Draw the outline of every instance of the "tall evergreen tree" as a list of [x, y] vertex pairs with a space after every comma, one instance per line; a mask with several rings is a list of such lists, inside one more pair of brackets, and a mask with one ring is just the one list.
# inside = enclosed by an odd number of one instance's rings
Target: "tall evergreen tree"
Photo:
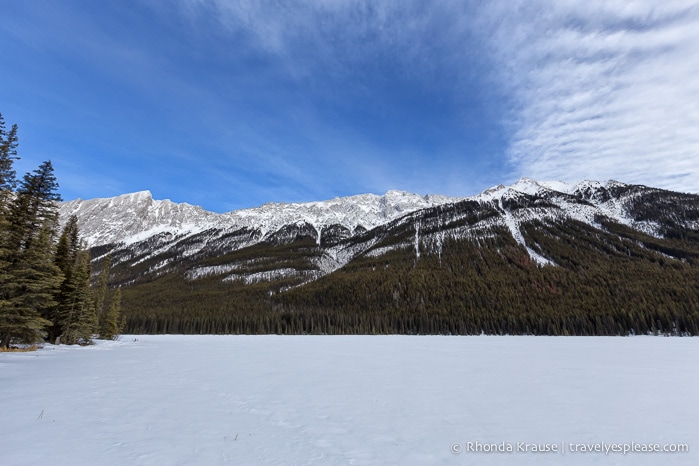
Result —
[[76, 270], [77, 263], [80, 250], [80, 241], [77, 221], [77, 217], [71, 216], [67, 222], [59, 238], [54, 259], [56, 266], [61, 270], [63, 277], [60, 288], [57, 293], [56, 299], [57, 303], [46, 317], [53, 323], [48, 330], [48, 337], [50, 341], [54, 341], [63, 334], [66, 324], [70, 319], [62, 319], [59, 313], [67, 307], [71, 307], [71, 302], [75, 299], [74, 294], [76, 286], [74, 274]]
[[56, 264], [67, 277], [75, 261], [77, 254], [80, 249], [80, 241], [77, 216], [73, 215], [68, 219], [57, 244], [55, 259]]
[[10, 130], [6, 131], [4, 118], [0, 113], [0, 191], [3, 195], [2, 202], [7, 200], [6, 194], [10, 193], [16, 188], [16, 174], [13, 167], [14, 161], [18, 159], [17, 153], [18, 139], [18, 128], [15, 123]]
[[7, 237], [7, 245], [12, 262], [16, 261], [23, 250], [28, 249], [31, 245], [32, 240], [36, 237], [43, 224], [51, 225], [54, 236], [58, 222], [58, 207], [57, 202], [61, 201], [61, 197], [57, 192], [58, 186], [51, 162], [47, 161], [32, 173], [26, 173], [12, 202], [8, 213], [9, 229]]
[[57, 228], [59, 196], [57, 192], [58, 184], [56, 180], [51, 162], [47, 161], [32, 173], [26, 174], [11, 202], [7, 211], [6, 223], [2, 239], [2, 257], [0, 257], [0, 346], [6, 347], [13, 338], [19, 341], [36, 341], [42, 334], [43, 329], [49, 322], [45, 317], [55, 303], [53, 299], [62, 278], [62, 273], [54, 262], [54, 240]]
[[[6, 130], [4, 118], [0, 113], [0, 328], [2, 328], [2, 322], [9, 318], [11, 305], [8, 301], [9, 297], [6, 292], [5, 287], [1, 285], [11, 281], [9, 274], [10, 268], [9, 230], [9, 208], [16, 185], [16, 176], [12, 163], [18, 158], [16, 150], [17, 144], [17, 126], [14, 125], [8, 134]], [[0, 334], [0, 340], [4, 337]]]
[[108, 292], [108, 282], [111, 265], [111, 256], [109, 253], [104, 260], [96, 281], [96, 284], [93, 291], [95, 309], [99, 320], [100, 334], [101, 336], [105, 315], [108, 310], [107, 304]]
[[121, 333], [123, 326], [123, 322], [121, 316], [121, 290], [117, 288], [112, 294], [110, 298], [110, 303], [108, 308], [102, 318], [99, 333], [101, 339], [114, 339]]
[[17, 260], [13, 263], [9, 282], [3, 283], [3, 292], [4, 296], [3, 305], [0, 315], [0, 347], [7, 347], [12, 339], [22, 342], [33, 343], [45, 337], [45, 328], [52, 323], [42, 316], [47, 314], [49, 309], [55, 305], [54, 297], [61, 280], [61, 271], [54, 265], [52, 252], [53, 246], [51, 225], [47, 223], [43, 225], [39, 233], [27, 249], [22, 250]]
[[63, 282], [59, 294], [59, 301], [55, 316], [55, 322], [60, 330], [61, 342], [69, 344], [82, 343], [89, 343], [97, 327], [97, 320], [90, 288], [90, 260], [89, 253], [84, 250], [79, 250], [76, 255], [74, 262]]
[[123, 326], [123, 320], [121, 314], [121, 291], [117, 289], [110, 293], [108, 286], [109, 275], [111, 271], [111, 254], [107, 254], [103, 262], [94, 287], [93, 292], [95, 307], [98, 316], [99, 324], [99, 337], [102, 339], [114, 339], [121, 333]]

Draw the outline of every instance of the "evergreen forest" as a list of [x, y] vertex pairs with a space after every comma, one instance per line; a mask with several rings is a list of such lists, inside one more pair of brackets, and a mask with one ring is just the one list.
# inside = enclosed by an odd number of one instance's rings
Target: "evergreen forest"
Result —
[[109, 260], [105, 260], [96, 280], [96, 286], [91, 286], [93, 275], [90, 253], [80, 239], [77, 218], [69, 218], [63, 229], [59, 229], [59, 186], [50, 160], [43, 163], [35, 170], [18, 179], [13, 165], [18, 158], [18, 128], [15, 123], [8, 129], [0, 113], [0, 350], [7, 349], [12, 345], [47, 341], [69, 344], [90, 344], [94, 337], [113, 339], [120, 333], [122, 325], [120, 291], [111, 292], [108, 288]]

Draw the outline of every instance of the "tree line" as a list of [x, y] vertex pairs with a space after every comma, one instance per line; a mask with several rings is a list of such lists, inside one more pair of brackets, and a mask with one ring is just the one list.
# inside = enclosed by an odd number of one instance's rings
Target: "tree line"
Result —
[[[445, 238], [441, 255], [423, 248], [418, 261], [412, 248], [397, 249], [379, 256], [362, 255], [338, 270], [314, 282], [286, 290], [287, 281], [254, 283], [223, 282], [220, 275], [187, 280], [185, 260], [179, 272], [139, 278], [135, 285], [124, 287], [124, 311], [128, 333], [155, 333], [404, 334], [452, 334], [615, 335], [646, 334], [699, 335], [699, 242], [670, 238], [658, 239], [605, 219], [599, 219], [606, 232], [577, 221], [528, 222], [522, 226], [522, 234], [533, 248], [557, 265], [540, 267], [521, 245], [517, 244], [506, 229], [495, 227], [480, 240]], [[299, 261], [298, 252], [313, 246], [306, 240], [283, 246], [261, 245], [229, 253], [226, 259], [235, 262], [253, 252], [259, 257], [272, 257], [283, 250], [284, 256]], [[114, 272], [125, 281], [131, 272], [124, 263]]]
[[107, 339], [115, 338], [121, 331], [120, 291], [109, 292], [107, 285], [110, 266], [107, 258], [98, 274], [95, 287], [91, 286], [92, 270], [89, 252], [80, 238], [77, 220], [74, 216], [68, 220], [63, 229], [59, 232], [59, 187], [51, 161], [45, 161], [35, 170], [18, 179], [13, 165], [18, 158], [18, 128], [16, 124], [7, 130], [4, 118], [0, 115], [0, 349], [6, 349], [12, 344], [30, 344], [46, 340], [70, 344], [89, 344], [95, 335]]

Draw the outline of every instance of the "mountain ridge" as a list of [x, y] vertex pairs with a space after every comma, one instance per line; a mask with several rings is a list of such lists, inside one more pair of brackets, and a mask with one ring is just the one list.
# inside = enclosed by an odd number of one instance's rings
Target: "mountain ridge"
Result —
[[[521, 231], [522, 225], [535, 220], [547, 220], [560, 217], [579, 221], [599, 229], [597, 218], [601, 216], [655, 237], [662, 237], [661, 226], [651, 219], [637, 219], [625, 204], [634, 203], [628, 193], [663, 191], [639, 185], [630, 185], [612, 180], [604, 182], [585, 180], [570, 184], [557, 181], [539, 182], [526, 177], [513, 184], [493, 186], [476, 195], [462, 198], [437, 195], [422, 195], [392, 190], [383, 195], [363, 194], [305, 203], [268, 203], [261, 206], [218, 214], [187, 203], [177, 203], [167, 200], [154, 200], [149, 190], [109, 198], [71, 201], [60, 205], [60, 218], [64, 223], [70, 215], [76, 215], [84, 240], [94, 250], [138, 251], [140, 257], [135, 263], [147, 262], [154, 257], [171, 254], [178, 258], [161, 261], [151, 266], [151, 272], [168, 266], [172, 260], [222, 253], [227, 250], [237, 250], [266, 242], [277, 244], [291, 243], [302, 237], [312, 238], [323, 253], [312, 261], [319, 273], [311, 274], [311, 280], [341, 268], [359, 254], [366, 253], [373, 247], [370, 241], [358, 246], [346, 241], [400, 220], [433, 208], [471, 202], [493, 215], [485, 224], [473, 223], [448, 234], [467, 237], [495, 226], [503, 227], [519, 245], [525, 249], [532, 260], [541, 265], [555, 264], [526, 242]], [[420, 225], [415, 227], [415, 251], [419, 256]], [[519, 205], [532, 199], [539, 199], [530, 208], [520, 209]], [[131, 260], [131, 255], [116, 254], [116, 260]], [[186, 276], [193, 277], [201, 276], [197, 270], [190, 270]], [[699, 223], [684, 225], [695, 229]], [[228, 269], [217, 267], [218, 272]]]
[[196, 206], [155, 200], [146, 192], [93, 201], [63, 203], [60, 219], [76, 213], [81, 231], [92, 239], [91, 252], [96, 269], [109, 253], [113, 269], [109, 285], [122, 288], [127, 331], [137, 333], [459, 333], [612, 334], [644, 333], [699, 334], [699, 196], [613, 181], [584, 181], [572, 184], [522, 179], [510, 186], [498, 185], [471, 197], [422, 196], [398, 191], [299, 204], [270, 203], [256, 208], [216, 215]]
[[[119, 242], [130, 244], [164, 231], [177, 231], [181, 233], [192, 233], [215, 227], [241, 228], [246, 227], [261, 227], [265, 232], [286, 225], [304, 221], [320, 228], [324, 225], [340, 224], [347, 227], [370, 229], [405, 213], [459, 199], [438, 195], [421, 196], [403, 191], [391, 190], [383, 195], [365, 194], [335, 198], [330, 200], [301, 203], [284, 203], [270, 202], [257, 207], [242, 209], [219, 214], [187, 203], [175, 203], [169, 200], [154, 200], [149, 190], [109, 198], [81, 199], [60, 203], [60, 218], [63, 223], [71, 214], [78, 217], [83, 236], [89, 247]], [[111, 209], [116, 215], [106, 219], [103, 213]], [[133, 221], [126, 223], [114, 217], [118, 215]]]
[[215, 213], [185, 202], [176, 204], [168, 199], [155, 200], [149, 189], [108, 198], [77, 199], [60, 204], [60, 219], [63, 224], [71, 214], [78, 217], [83, 238], [89, 247], [119, 243], [132, 244], [163, 232], [179, 234], [192, 234], [211, 228], [225, 228], [260, 227], [266, 234], [285, 225], [306, 222], [318, 230], [330, 225], [341, 225], [353, 230], [359, 227], [368, 230], [415, 211], [439, 205], [468, 200], [487, 201], [523, 193], [531, 195], [543, 190], [572, 194], [583, 189], [627, 185], [611, 180], [605, 183], [594, 181], [583, 181], [571, 184], [560, 182], [540, 182], [527, 178], [522, 178], [511, 186], [496, 185], [470, 197], [454, 197], [436, 194], [421, 195], [397, 190], [389, 190], [384, 195], [361, 194], [318, 201], [299, 203], [270, 202], [257, 207], [235, 210], [223, 213]]

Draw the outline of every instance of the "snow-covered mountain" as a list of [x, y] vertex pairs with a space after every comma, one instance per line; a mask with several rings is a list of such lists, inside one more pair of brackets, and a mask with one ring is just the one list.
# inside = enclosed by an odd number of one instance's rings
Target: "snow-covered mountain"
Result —
[[458, 198], [436, 195], [422, 196], [401, 191], [389, 191], [382, 196], [366, 194], [308, 203], [269, 203], [258, 207], [217, 214], [186, 203], [174, 203], [169, 200], [154, 200], [149, 190], [110, 198], [85, 200], [79, 199], [60, 204], [60, 215], [63, 222], [72, 214], [78, 217], [82, 237], [90, 247], [112, 244], [132, 244], [162, 233], [178, 236], [196, 234], [212, 229], [238, 230], [246, 228], [259, 230], [262, 240], [287, 225], [308, 224], [320, 234], [326, 228], [339, 225], [351, 231], [366, 231], [414, 211], [452, 202], [457, 202]]
[[[478, 240], [508, 233], [538, 265], [557, 265], [527, 232], [532, 226], [575, 221], [600, 231], [604, 230], [603, 221], [610, 221], [654, 237], [660, 238], [678, 229], [699, 230], [699, 216], [695, 215], [698, 197], [614, 181], [583, 181], [578, 183], [540, 182], [524, 178], [510, 186], [498, 185], [472, 197], [458, 198], [435, 195], [423, 196], [392, 190], [382, 196], [367, 194], [300, 204], [269, 203], [259, 207], [218, 214], [185, 203], [179, 204], [166, 200], [154, 200], [148, 191], [105, 199], [77, 200], [63, 203], [60, 208], [61, 220], [77, 215], [81, 233], [97, 258], [111, 250], [114, 263], [128, 265], [130, 279], [150, 275], [160, 276], [179, 269], [190, 280], [211, 276], [251, 283], [293, 279], [298, 283], [309, 282], [341, 268], [359, 256], [376, 257], [398, 250], [413, 250], [417, 260], [421, 253], [440, 254], [445, 240]], [[316, 247], [301, 254], [300, 262], [293, 262], [290, 256], [264, 249], [240, 255], [246, 259], [227, 259], [233, 253], [257, 245], [278, 246], [296, 243], [303, 239]]]
[[[60, 216], [63, 223], [73, 214], [78, 217], [82, 237], [89, 247], [120, 244], [127, 245], [139, 242], [156, 235], [165, 234], [177, 236], [197, 234], [212, 229], [239, 230], [244, 228], [259, 230], [262, 240], [288, 225], [308, 224], [321, 236], [324, 229], [333, 226], [340, 226], [352, 232], [370, 230], [410, 213], [435, 206], [471, 200], [486, 204], [524, 195], [548, 195], [561, 201], [574, 217], [589, 221], [597, 210], [626, 224], [634, 222], [621, 205], [621, 199], [597, 199], [594, 194], [627, 185], [614, 181], [605, 182], [585, 181], [574, 184], [559, 182], [539, 182], [524, 177], [511, 186], [497, 185], [475, 196], [460, 198], [438, 195], [423, 196], [402, 191], [388, 191], [385, 195], [365, 194], [307, 203], [270, 203], [257, 207], [218, 214], [187, 203], [175, 203], [169, 200], [154, 200], [149, 190], [112, 197], [86, 200], [78, 199], [60, 204]], [[560, 195], [588, 197], [594, 204], [594, 209], [587, 209], [565, 203]]]
[[695, 286], [699, 277], [699, 196], [612, 181], [584, 181], [572, 184], [522, 179], [510, 186], [498, 185], [472, 197], [423, 196], [392, 190], [382, 196], [368, 194], [302, 204], [271, 204], [217, 215], [193, 205], [154, 200], [148, 191], [108, 199], [78, 200], [61, 204], [61, 221], [77, 215], [81, 233], [90, 244], [96, 271], [109, 252], [112, 261], [111, 285], [121, 287], [128, 331], [139, 333], [338, 333], [478, 333], [619, 334], [662, 331], [677, 334], [699, 334]]

